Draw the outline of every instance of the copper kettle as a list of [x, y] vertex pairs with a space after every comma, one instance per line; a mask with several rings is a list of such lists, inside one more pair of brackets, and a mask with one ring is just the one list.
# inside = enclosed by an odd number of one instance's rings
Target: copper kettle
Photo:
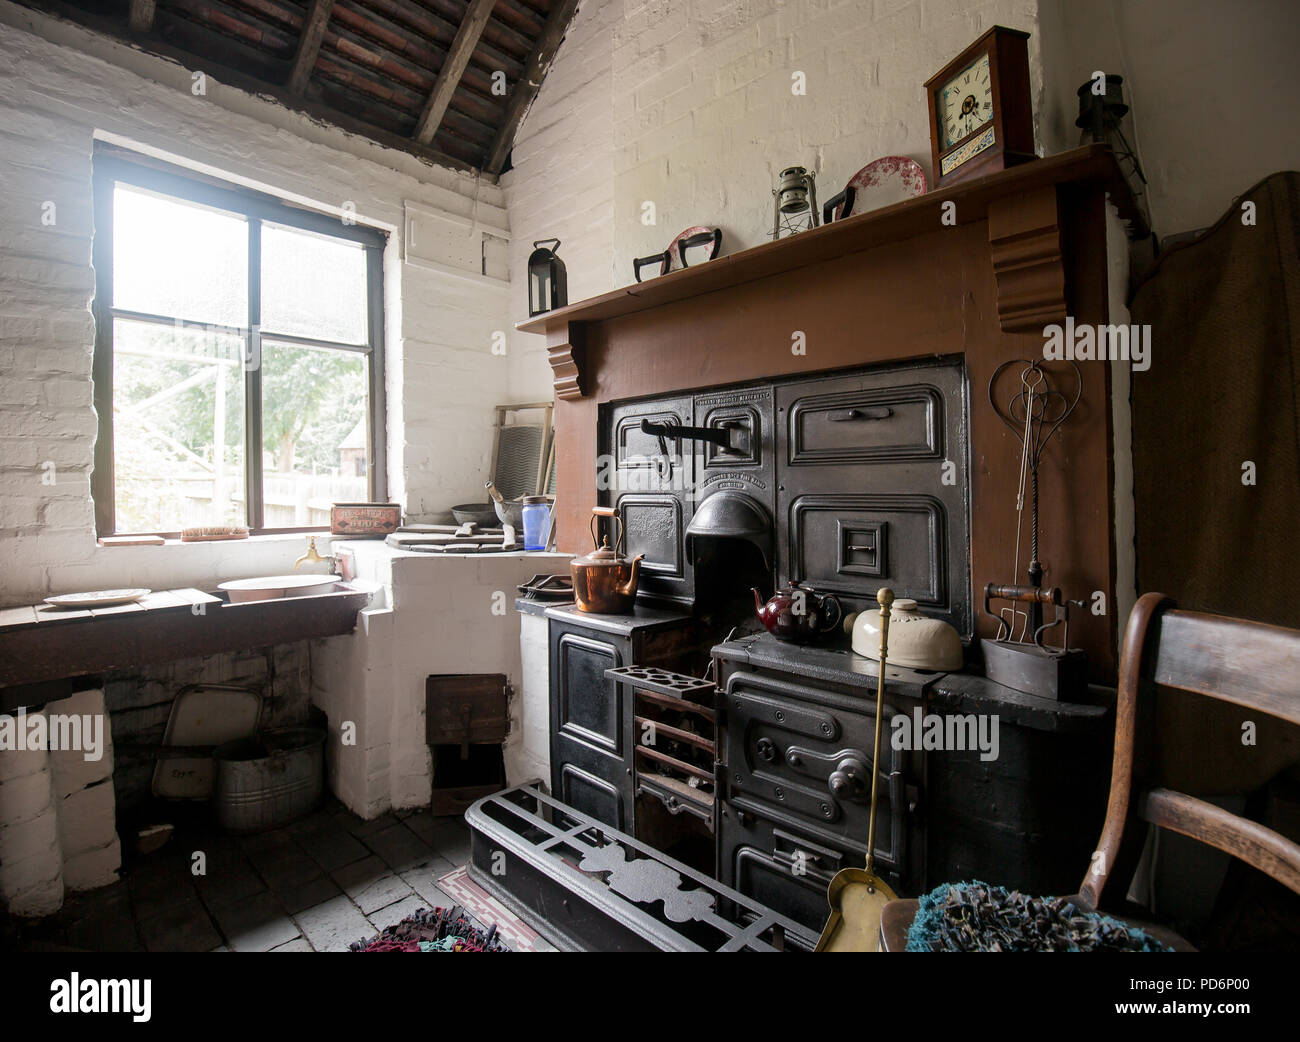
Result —
[[[644, 555], [639, 555], [630, 561], [622, 556], [624, 534], [622, 522], [613, 508], [599, 506], [594, 508], [590, 525], [595, 548], [589, 555], [571, 560], [570, 567], [577, 606], [580, 611], [601, 614], [631, 614], [635, 603], [641, 561]], [[599, 537], [595, 528], [599, 517], [611, 517], [617, 525], [617, 535], [614, 548], [610, 548], [607, 536]]]

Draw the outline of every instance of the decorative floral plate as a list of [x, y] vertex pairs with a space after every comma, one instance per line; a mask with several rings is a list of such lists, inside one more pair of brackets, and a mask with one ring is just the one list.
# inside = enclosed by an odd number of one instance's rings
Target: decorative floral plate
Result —
[[874, 210], [925, 194], [928, 190], [928, 182], [923, 168], [916, 161], [904, 156], [886, 156], [873, 161], [856, 173], [848, 182], [848, 187], [854, 188], [854, 198], [850, 213], [837, 214], [837, 219]]

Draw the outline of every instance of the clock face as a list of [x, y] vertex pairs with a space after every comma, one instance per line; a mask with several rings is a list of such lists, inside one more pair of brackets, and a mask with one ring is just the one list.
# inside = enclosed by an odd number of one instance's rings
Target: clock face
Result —
[[984, 53], [973, 63], [942, 87], [936, 100], [943, 147], [948, 148], [990, 121], [993, 115], [992, 100], [993, 96], [988, 53]]

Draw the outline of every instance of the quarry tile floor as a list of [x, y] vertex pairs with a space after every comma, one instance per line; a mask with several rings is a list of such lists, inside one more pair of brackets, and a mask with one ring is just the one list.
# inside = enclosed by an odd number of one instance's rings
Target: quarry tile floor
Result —
[[[22, 927], [22, 947], [110, 951], [346, 951], [350, 942], [369, 938], [419, 908], [457, 904], [437, 887], [437, 880], [469, 860], [469, 832], [462, 818], [435, 818], [426, 810], [389, 813], [366, 822], [333, 801], [304, 818], [275, 831], [244, 837], [223, 834], [205, 820], [180, 825], [164, 848], [124, 864], [118, 884], [70, 897], [58, 914]], [[202, 852], [207, 872], [197, 875], [192, 869]]]

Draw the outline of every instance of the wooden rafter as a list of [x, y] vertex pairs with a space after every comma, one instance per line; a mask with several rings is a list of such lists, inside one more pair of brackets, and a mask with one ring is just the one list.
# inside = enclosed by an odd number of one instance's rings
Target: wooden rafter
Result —
[[305, 18], [288, 86], [291, 93], [300, 96], [304, 94], [317, 60], [324, 35], [336, 0], [312, 0], [311, 6]]
[[146, 32], [151, 31], [156, 11], [156, 0], [131, 0], [128, 18], [130, 30], [137, 32]]
[[430, 143], [442, 121], [448, 106], [492, 13], [496, 0], [472, 0], [458, 29], [431, 93], [425, 104], [417, 123], [414, 138], [422, 144]]
[[558, 49], [578, 4], [578, 0], [559, 0], [548, 16], [533, 53], [530, 57], [522, 78], [514, 87], [507, 107], [505, 120], [498, 133], [484, 165], [484, 170], [493, 175], [499, 174], [511, 149], [517, 128], [538, 92], [547, 71]]

